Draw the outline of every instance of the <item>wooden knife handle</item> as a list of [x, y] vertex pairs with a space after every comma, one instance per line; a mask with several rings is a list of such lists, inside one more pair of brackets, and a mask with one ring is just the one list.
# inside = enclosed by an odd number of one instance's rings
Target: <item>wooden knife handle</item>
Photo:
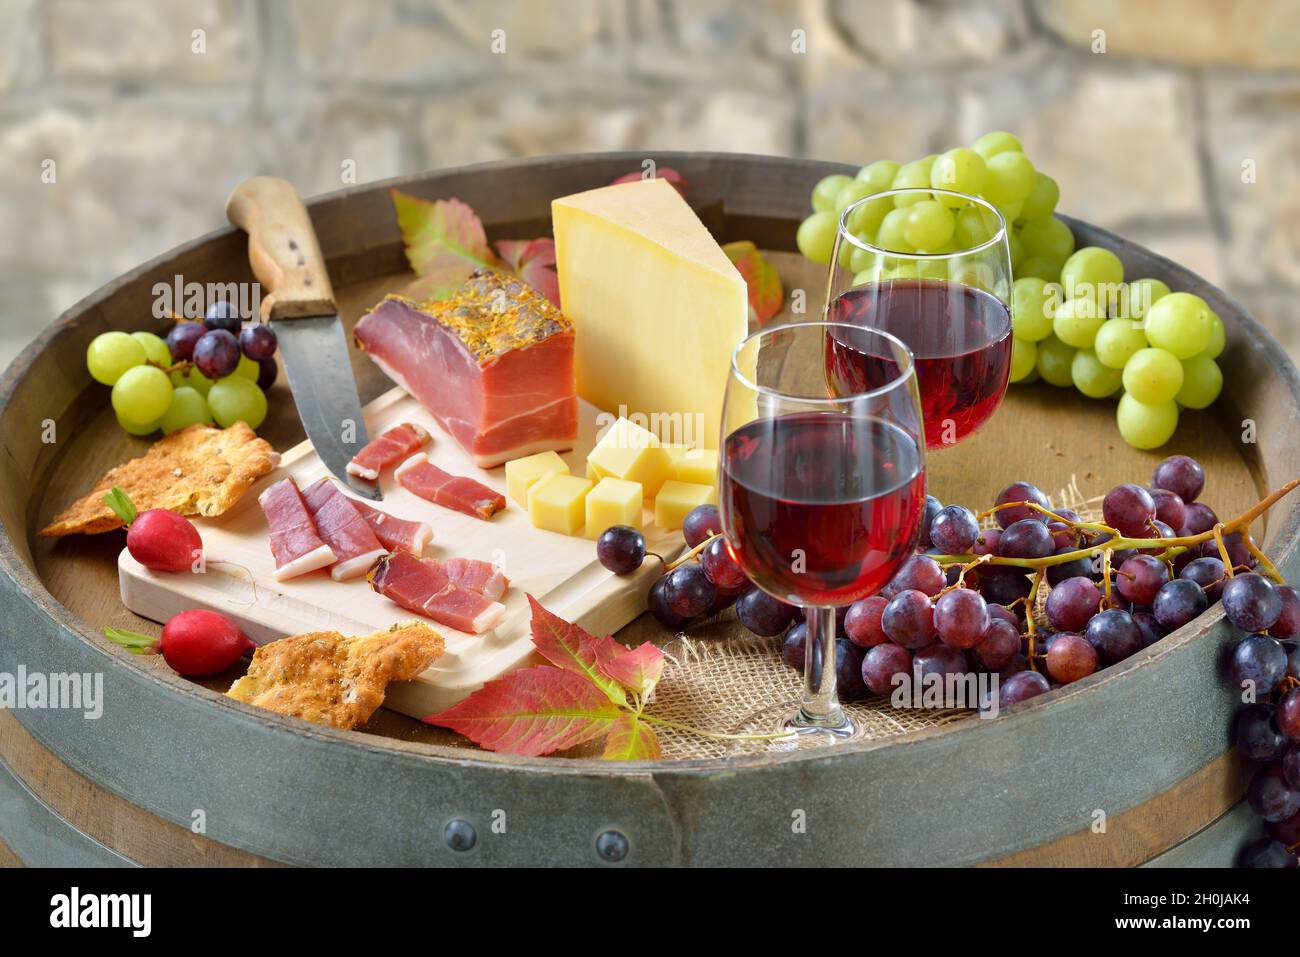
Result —
[[226, 211], [229, 221], [249, 233], [249, 263], [262, 286], [261, 313], [263, 320], [329, 315], [338, 311], [323, 257], [310, 218], [293, 185], [282, 178], [260, 176], [245, 180], [236, 187], [227, 202]]

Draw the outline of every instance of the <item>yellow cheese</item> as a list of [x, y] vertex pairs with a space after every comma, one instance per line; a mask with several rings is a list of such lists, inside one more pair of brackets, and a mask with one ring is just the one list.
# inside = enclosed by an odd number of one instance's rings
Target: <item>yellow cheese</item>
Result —
[[683, 482], [716, 486], [718, 474], [718, 451], [711, 449], [688, 450], [674, 465], [674, 479]]
[[601, 188], [556, 199], [552, 211], [562, 309], [574, 324], [577, 393], [598, 407], [622, 415], [639, 413], [648, 417], [651, 428], [663, 441], [716, 448], [719, 442], [720, 418], [731, 353], [748, 331], [747, 287], [739, 272], [675, 188], [667, 181], [652, 179]]
[[508, 461], [505, 465], [508, 495], [523, 507], [527, 508], [527, 497], [529, 488], [536, 482], [552, 474], [561, 473], [568, 473], [569, 469], [563, 459], [554, 451], [547, 451]]
[[716, 489], [709, 485], [689, 483], [669, 479], [663, 486], [655, 500], [655, 524], [665, 529], [675, 529], [681, 527], [687, 514], [696, 507], [700, 505], [717, 503]]
[[610, 426], [588, 456], [588, 476], [597, 478], [614, 477], [641, 484], [646, 499], [652, 498], [671, 475], [672, 463], [668, 453], [660, 446], [656, 436], [627, 419], [619, 419]]
[[535, 527], [570, 535], [577, 534], [583, 527], [585, 516], [584, 499], [593, 485], [589, 480], [568, 474], [556, 473], [537, 481], [528, 491], [527, 504], [530, 520]]
[[643, 490], [639, 483], [611, 477], [601, 479], [587, 495], [585, 500], [586, 516], [586, 537], [596, 539], [610, 526], [623, 525], [641, 529], [643, 510]]
[[675, 468], [677, 464], [691, 449], [687, 446], [682, 445], [664, 444], [662, 446], [669, 457], [671, 464]]

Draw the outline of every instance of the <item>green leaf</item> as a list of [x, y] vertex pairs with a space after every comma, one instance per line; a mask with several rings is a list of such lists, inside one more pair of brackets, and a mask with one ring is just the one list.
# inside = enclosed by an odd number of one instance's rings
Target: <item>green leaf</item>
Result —
[[458, 199], [425, 200], [393, 188], [390, 192], [405, 245], [408, 262], [420, 278], [407, 291], [408, 296], [418, 299], [441, 299], [452, 295], [476, 269], [497, 268], [496, 260], [488, 243], [482, 222], [471, 207]]
[[110, 492], [104, 496], [103, 500], [123, 523], [128, 526], [134, 522], [137, 516], [137, 510], [129, 496], [122, 488], [114, 486]]
[[103, 633], [107, 639], [123, 647], [130, 652], [138, 655], [155, 653], [159, 638], [127, 630], [105, 627]]
[[606, 760], [656, 760], [662, 755], [656, 734], [650, 726], [636, 715], [624, 713], [614, 721], [608, 733], [602, 758]]

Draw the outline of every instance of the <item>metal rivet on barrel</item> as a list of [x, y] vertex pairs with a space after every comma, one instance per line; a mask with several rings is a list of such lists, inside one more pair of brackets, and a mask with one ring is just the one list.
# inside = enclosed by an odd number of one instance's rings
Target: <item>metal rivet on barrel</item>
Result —
[[477, 838], [475, 828], [467, 821], [460, 819], [453, 819], [444, 826], [443, 838], [448, 847], [454, 851], [461, 852], [469, 851], [475, 846]]
[[596, 840], [596, 850], [601, 859], [609, 863], [618, 863], [626, 858], [629, 848], [629, 844], [625, 835], [616, 830], [609, 830], [600, 834]]

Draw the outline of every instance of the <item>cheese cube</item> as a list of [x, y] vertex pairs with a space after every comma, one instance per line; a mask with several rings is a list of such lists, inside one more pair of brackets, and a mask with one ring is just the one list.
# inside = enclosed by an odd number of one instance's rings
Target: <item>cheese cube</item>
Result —
[[664, 418], [650, 424], [666, 440], [674, 440], [670, 430], [691, 426], [691, 443], [716, 448], [720, 436], [723, 399], [732, 352], [747, 333], [749, 308], [746, 281], [689, 205], [667, 180], [648, 179], [600, 188], [554, 199], [551, 208], [562, 309], [575, 327], [575, 373], [578, 394], [599, 408], [612, 411], [621, 407]]
[[527, 498], [529, 488], [536, 482], [552, 474], [569, 472], [568, 466], [556, 451], [546, 451], [509, 461], [505, 465], [508, 495], [523, 507], [527, 508], [528, 503]]
[[530, 520], [534, 527], [570, 535], [577, 534], [583, 527], [585, 516], [584, 499], [593, 485], [590, 480], [565, 473], [554, 473], [533, 484], [527, 494], [527, 506]]
[[652, 498], [671, 474], [671, 459], [652, 433], [625, 418], [620, 418], [610, 427], [588, 456], [589, 472], [599, 477], [615, 477], [640, 484], [647, 499]]
[[689, 446], [664, 444], [662, 446], [668, 455], [674, 468], [680, 460], [691, 450]]
[[639, 483], [606, 476], [599, 481], [586, 497], [586, 537], [596, 540], [606, 529], [616, 525], [623, 525], [642, 528], [643, 502], [643, 490]]
[[709, 449], [696, 449], [687, 451], [675, 464], [673, 477], [678, 481], [697, 484], [716, 486], [718, 474], [718, 451]]
[[675, 529], [681, 527], [687, 514], [697, 506], [707, 504], [717, 504], [717, 494], [714, 486], [670, 480], [665, 482], [655, 500], [655, 524], [665, 529]]

